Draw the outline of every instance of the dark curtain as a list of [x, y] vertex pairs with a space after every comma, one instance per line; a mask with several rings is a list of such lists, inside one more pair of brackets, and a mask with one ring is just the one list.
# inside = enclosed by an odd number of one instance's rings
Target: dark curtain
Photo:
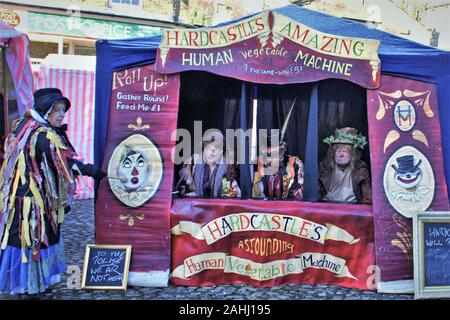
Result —
[[[223, 77], [208, 73], [195, 71], [197, 72], [185, 72], [181, 73], [181, 79], [179, 109], [178, 121], [177, 128], [183, 128], [188, 130], [194, 139], [194, 121], [202, 121], [203, 134], [206, 130], [214, 128], [221, 130], [222, 134], [226, 137], [226, 129], [236, 129], [241, 128], [241, 96], [242, 82], [234, 79]], [[178, 173], [182, 166], [178, 164], [175, 168], [175, 183], [179, 180]], [[246, 90], [246, 102], [251, 101], [251, 90]], [[202, 141], [191, 141], [192, 154], [194, 151], [194, 144], [201, 145]], [[249, 103], [246, 103], [245, 115], [250, 115], [250, 108]], [[236, 155], [237, 143], [235, 140], [234, 150]], [[183, 155], [184, 159], [191, 155]], [[248, 119], [244, 120], [248, 123]]]
[[[348, 81], [331, 79], [319, 82], [318, 92], [319, 96], [319, 161], [322, 161], [326, 156], [328, 148], [327, 144], [323, 143], [323, 139], [333, 134], [336, 128], [349, 127], [357, 128], [368, 140], [367, 100], [365, 89]], [[362, 152], [362, 158], [370, 167], [370, 158], [369, 145], [367, 144]]]
[[[311, 89], [311, 85], [307, 84], [294, 84], [292, 85], [258, 85], [258, 106], [257, 125], [259, 129], [279, 129], [280, 133], [287, 115], [295, 99], [296, 99], [295, 105], [288, 124], [284, 140], [287, 142], [287, 154], [298, 156], [304, 161], [306, 145], [306, 138]], [[270, 130], [268, 131], [270, 136]]]

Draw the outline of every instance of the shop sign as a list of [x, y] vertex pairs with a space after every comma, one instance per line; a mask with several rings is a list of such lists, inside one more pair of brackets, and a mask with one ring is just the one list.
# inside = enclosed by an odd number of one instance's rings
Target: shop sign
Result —
[[19, 25], [21, 20], [20, 19], [19, 15], [13, 11], [9, 10], [1, 10], [0, 13], [0, 20], [2, 20], [8, 24], [13, 27], [17, 27]]
[[32, 32], [49, 34], [73, 36], [84, 37], [98, 39], [118, 39], [140, 37], [145, 37], [159, 35], [161, 32], [159, 27], [147, 26], [135, 24], [85, 18], [66, 16], [33, 12], [30, 11], [26, 13], [26, 32]]

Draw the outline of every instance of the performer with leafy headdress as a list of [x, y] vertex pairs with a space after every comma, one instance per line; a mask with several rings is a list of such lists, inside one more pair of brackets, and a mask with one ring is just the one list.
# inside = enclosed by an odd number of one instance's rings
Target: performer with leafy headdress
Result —
[[66, 134], [67, 126], [62, 124], [66, 112], [71, 106], [70, 102], [57, 88], [45, 88], [34, 92], [35, 104], [31, 110], [12, 124], [12, 131], [5, 141], [5, 159], [0, 172], [0, 233], [1, 237], [0, 264], [0, 292], [13, 294], [22, 293], [34, 294], [44, 291], [47, 287], [60, 281], [60, 274], [66, 271], [62, 237], [60, 229], [65, 213], [69, 212], [76, 191], [75, 171], [99, 179], [103, 178], [106, 174], [91, 164], [84, 164], [76, 159], [76, 153]]
[[335, 134], [323, 139], [329, 146], [328, 152], [326, 160], [320, 163], [319, 168], [319, 178], [320, 196], [323, 201], [355, 203], [370, 203], [372, 199], [369, 171], [366, 163], [360, 159], [361, 155], [359, 149], [363, 149], [367, 143], [366, 138], [354, 128], [346, 127], [347, 128], [336, 129]]

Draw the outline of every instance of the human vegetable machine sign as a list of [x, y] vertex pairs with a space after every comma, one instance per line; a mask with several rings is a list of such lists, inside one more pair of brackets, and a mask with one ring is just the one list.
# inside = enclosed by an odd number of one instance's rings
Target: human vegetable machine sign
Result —
[[244, 200], [215, 199], [174, 199], [171, 210], [172, 256], [171, 282], [177, 285], [194, 286], [205, 286], [223, 284], [249, 284], [256, 287], [295, 284], [334, 284], [346, 287], [368, 290], [374, 290], [374, 279], [371, 269], [375, 263], [373, 229], [373, 217], [370, 205], [343, 205], [338, 210], [334, 204], [318, 203], [304, 203], [300, 206], [293, 202], [276, 202]]
[[158, 51], [156, 70], [162, 73], [174, 73], [190, 70], [206, 71], [217, 74], [257, 83], [269, 83], [276, 84], [309, 82], [329, 78], [344, 79], [370, 89], [378, 88], [380, 79], [380, 60], [376, 52], [380, 43], [376, 40], [344, 37], [323, 33], [277, 13], [267, 11], [241, 21], [221, 27], [194, 29], [165, 29]]

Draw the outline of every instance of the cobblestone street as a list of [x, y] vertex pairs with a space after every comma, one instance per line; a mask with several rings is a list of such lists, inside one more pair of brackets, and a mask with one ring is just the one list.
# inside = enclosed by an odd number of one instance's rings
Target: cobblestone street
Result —
[[[85, 249], [85, 245], [94, 243], [94, 227], [93, 200], [76, 201], [71, 213], [67, 215], [63, 224], [64, 239], [68, 272], [62, 276], [62, 282], [50, 288], [45, 292], [34, 297], [40, 300], [71, 300], [75, 299], [92, 300], [111, 300], [118, 299], [148, 300], [152, 299], [161, 300], [178, 300], [182, 299], [209, 300], [320, 300], [409, 300], [413, 299], [413, 295], [381, 294], [374, 292], [343, 288], [336, 286], [316, 286], [302, 285], [283, 286], [268, 288], [256, 288], [240, 285], [230, 285], [211, 287], [186, 287], [170, 286], [163, 288], [128, 287], [126, 292], [100, 290], [87, 291], [74, 288], [74, 284], [67, 280], [75, 278], [69, 274], [71, 270], [79, 270], [81, 275]], [[0, 295], [0, 299], [23, 299], [28, 297], [22, 297], [6, 295]]]

